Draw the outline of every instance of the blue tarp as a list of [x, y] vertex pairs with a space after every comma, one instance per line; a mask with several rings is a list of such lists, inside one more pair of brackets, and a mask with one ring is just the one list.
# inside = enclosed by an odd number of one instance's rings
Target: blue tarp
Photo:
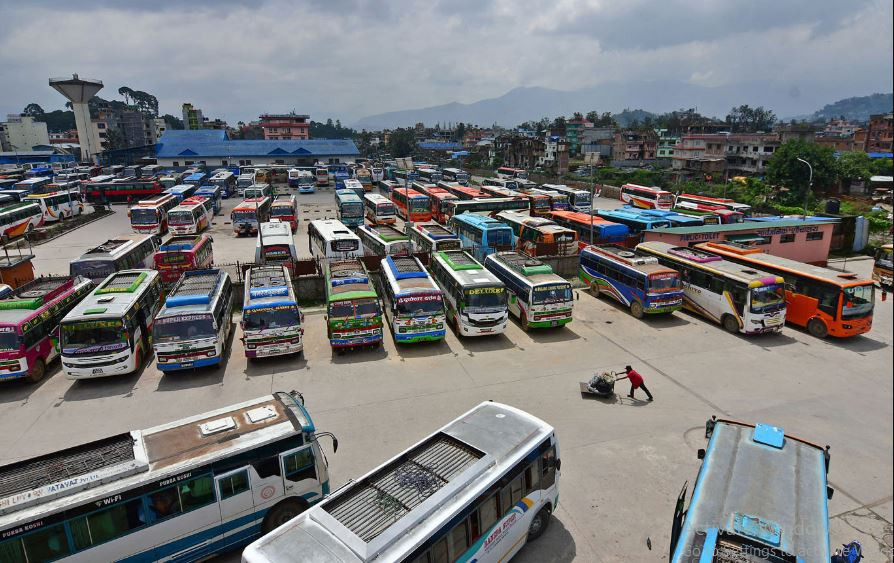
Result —
[[158, 158], [173, 158], [185, 156], [196, 157], [244, 157], [287, 156], [359, 156], [359, 151], [352, 140], [332, 139], [288, 140], [229, 140], [223, 130], [175, 130], [166, 132], [156, 146], [156, 153]]

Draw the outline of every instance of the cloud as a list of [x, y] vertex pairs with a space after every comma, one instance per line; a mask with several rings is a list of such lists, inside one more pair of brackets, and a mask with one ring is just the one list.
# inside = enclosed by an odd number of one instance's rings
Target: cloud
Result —
[[117, 2], [79, 1], [77, 10], [59, 0], [38, 0], [23, 4], [0, 0], [0, 83], [4, 83], [0, 112], [16, 112], [34, 100], [47, 109], [62, 107], [64, 100], [47, 86], [47, 77], [77, 73], [103, 80], [107, 87], [99, 95], [116, 98], [119, 85], [155, 93], [163, 112], [177, 115], [183, 101], [200, 106], [208, 117], [249, 121], [264, 112], [295, 110], [319, 119], [340, 117], [346, 123], [370, 113], [495, 97], [522, 85], [569, 90], [613, 82], [676, 81], [705, 86], [730, 86], [740, 82], [782, 84], [791, 90], [826, 81], [850, 96], [891, 89], [892, 4], [878, 0], [851, 2], [794, 0], [720, 3], [709, 0], [670, 0], [660, 3], [637, 0], [559, 0], [551, 4], [533, 0], [441, 0], [434, 2], [339, 0], [263, 0], [253, 3], [200, 0], [185, 5], [171, 0]]

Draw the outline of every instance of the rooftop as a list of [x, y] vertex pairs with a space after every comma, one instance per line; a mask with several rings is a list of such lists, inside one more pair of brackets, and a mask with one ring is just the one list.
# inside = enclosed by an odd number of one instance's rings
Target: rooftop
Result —
[[649, 232], [664, 234], [678, 235], [709, 232], [734, 232], [770, 228], [779, 228], [810, 225], [819, 225], [836, 223], [838, 220], [833, 218], [827, 219], [822, 219], [810, 218], [807, 222], [802, 219], [786, 219], [770, 221], [746, 221], [742, 223], [697, 226], [689, 227], [670, 227], [653, 229]]

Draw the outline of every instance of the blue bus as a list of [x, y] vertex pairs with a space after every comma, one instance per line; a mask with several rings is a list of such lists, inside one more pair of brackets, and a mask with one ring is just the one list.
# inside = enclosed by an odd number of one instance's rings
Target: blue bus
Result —
[[199, 187], [193, 195], [205, 197], [211, 200], [213, 204], [213, 211], [215, 215], [221, 213], [222, 203], [222, 191], [220, 187], [207, 185]]
[[679, 272], [659, 264], [657, 258], [616, 245], [588, 246], [580, 250], [578, 278], [594, 292], [608, 295], [626, 307], [635, 318], [642, 318], [647, 314], [671, 313], [682, 308], [684, 292]]
[[351, 178], [351, 171], [347, 164], [330, 164], [327, 166], [331, 181], [330, 183], [334, 183], [336, 189], [344, 188], [344, 180]]
[[189, 184], [193, 185], [198, 186], [202, 185], [208, 177], [207, 173], [201, 172], [195, 172], [187, 176], [184, 180], [183, 179], [184, 184]]
[[784, 429], [766, 424], [750, 424], [713, 418], [706, 423], [707, 450], [699, 449], [698, 456], [702, 461], [688, 507], [685, 506], [688, 483], [684, 484], [677, 500], [671, 528], [670, 563], [693, 563], [706, 561], [830, 562], [828, 501], [834, 492], [827, 482], [829, 463], [828, 449], [786, 434]]
[[621, 209], [610, 210], [602, 209], [596, 209], [592, 213], [609, 221], [622, 224], [627, 225], [631, 234], [638, 234], [646, 230], [650, 230], [659, 228], [670, 227], [671, 223], [666, 219], [654, 217], [642, 216], [629, 210]]
[[469, 250], [477, 260], [483, 261], [486, 256], [495, 252], [513, 250], [514, 235], [511, 227], [494, 218], [468, 213], [462, 213], [452, 216], [448, 225], [452, 231], [458, 235], [463, 247]]
[[655, 209], [644, 209], [626, 205], [620, 209], [634, 213], [648, 219], [661, 219], [669, 221], [671, 227], [686, 227], [703, 226], [705, 222], [704, 218], [672, 211]]
[[340, 189], [335, 191], [335, 201], [337, 209], [337, 217], [345, 226], [352, 227], [357, 227], [364, 224], [364, 217], [365, 211], [363, 199], [352, 190], [344, 189]]
[[167, 193], [172, 195], [180, 202], [189, 197], [195, 194], [198, 187], [197, 185], [182, 184], [171, 187], [163, 191], [163, 193]]

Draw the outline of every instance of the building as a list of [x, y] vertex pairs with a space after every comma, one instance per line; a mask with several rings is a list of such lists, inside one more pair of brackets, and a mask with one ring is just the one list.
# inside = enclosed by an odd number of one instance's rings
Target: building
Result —
[[851, 137], [860, 126], [843, 119], [831, 119], [826, 125], [822, 132], [822, 136]]
[[555, 175], [559, 176], [568, 172], [569, 168], [569, 158], [568, 147], [565, 139], [559, 136], [548, 136], [542, 141], [544, 144], [544, 150], [542, 156], [538, 158], [537, 166], [550, 171]]
[[865, 144], [863, 150], [868, 153], [890, 153], [894, 152], [894, 123], [894, 114], [893, 113], [881, 114], [871, 115], [866, 132]]
[[135, 110], [124, 110], [108, 107], [99, 110], [96, 118], [92, 118], [88, 133], [93, 136], [90, 146], [101, 147], [102, 151], [126, 149], [154, 145], [158, 140], [156, 129], [155, 120], [143, 113]]
[[80, 155], [79, 149], [75, 151], [63, 150], [60, 145], [51, 145], [46, 147], [42, 147], [38, 150], [20, 151], [0, 151], [0, 165], [19, 165], [27, 163], [32, 163], [77, 162], [75, 154]]
[[676, 143], [680, 140], [680, 137], [674, 134], [667, 129], [655, 129], [655, 131], [658, 136], [658, 142], [656, 154], [656, 159], [665, 160], [669, 163], [673, 157]]
[[260, 116], [259, 121], [264, 133], [264, 139], [269, 140], [305, 140], [310, 139], [310, 124], [309, 115], [303, 115], [292, 113], [286, 114], [264, 114]]
[[158, 164], [167, 167], [187, 167], [199, 163], [212, 167], [238, 165], [276, 164], [310, 166], [316, 163], [353, 163], [360, 154], [353, 140], [322, 139], [300, 140], [231, 140], [224, 130], [203, 129], [198, 131], [186, 130], [168, 130], [157, 145], [156, 158]]
[[195, 107], [190, 103], [184, 103], [182, 106], [182, 118], [185, 130], [199, 130], [204, 128], [204, 123], [206, 119], [204, 117], [201, 109]]
[[589, 155], [598, 154], [600, 161], [611, 161], [614, 139], [614, 129], [610, 127], [589, 127], [581, 130], [579, 135], [580, 145], [580, 154], [585, 156]]
[[817, 136], [814, 142], [818, 145], [830, 148], [834, 151], [839, 152], [845, 152], [857, 150], [862, 150], [862, 145], [856, 145], [854, 135], [847, 136], [829, 135]]
[[779, 134], [709, 134], [683, 135], [675, 145], [672, 160], [672, 168], [677, 179], [698, 178], [708, 181], [720, 181], [724, 173], [726, 177], [743, 176], [762, 176], [765, 172], [767, 163], [781, 144]]
[[632, 130], [624, 130], [615, 133], [612, 154], [612, 165], [618, 167], [630, 167], [641, 166], [655, 162], [657, 150], [658, 136], [653, 130], [638, 131]]
[[[771, 134], [732, 134], [727, 136], [726, 151], [726, 165], [728, 177], [743, 176], [763, 176], [766, 170], [766, 166], [775, 151], [781, 144], [779, 136]], [[814, 137], [810, 136], [811, 142]]]
[[167, 130], [167, 122], [162, 118], [154, 118], [151, 124], [154, 138], [156, 143], [158, 142]]
[[811, 123], [790, 123], [788, 124], [780, 124], [774, 127], [773, 132], [777, 134], [781, 143], [796, 139], [812, 143], [815, 139], [818, 127]]
[[565, 135], [568, 146], [569, 156], [573, 158], [581, 154], [582, 134], [587, 128], [592, 128], [594, 123], [582, 118], [580, 119], [572, 119], [566, 121], [565, 130]]
[[47, 126], [44, 122], [35, 121], [33, 117], [15, 114], [8, 114], [6, 122], [0, 123], [0, 143], [3, 151], [30, 151], [37, 146], [50, 144]]
[[78, 144], [79, 140], [78, 136], [77, 129], [73, 129], [62, 132], [49, 132], [49, 140], [50, 144]]

